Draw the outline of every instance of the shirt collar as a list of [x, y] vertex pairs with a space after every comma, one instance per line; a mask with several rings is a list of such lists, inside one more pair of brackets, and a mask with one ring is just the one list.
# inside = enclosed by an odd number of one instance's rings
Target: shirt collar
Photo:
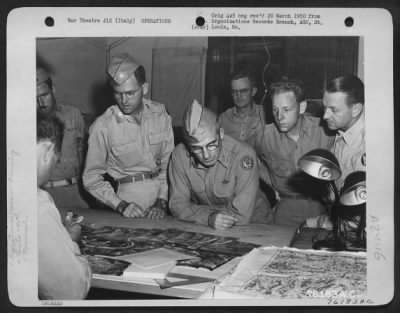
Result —
[[352, 142], [359, 137], [361, 132], [365, 129], [365, 117], [364, 108], [361, 114], [361, 115], [354, 125], [347, 130], [345, 131], [338, 130], [337, 138], [338, 137], [342, 137], [344, 142], [348, 145], [351, 145]]
[[133, 116], [129, 115], [124, 115], [116, 104], [113, 108], [113, 112], [116, 116], [116, 118], [118, 123], [122, 123], [124, 121], [132, 122], [140, 125], [149, 108], [147, 104], [143, 103], [143, 108], [139, 113], [139, 114]]
[[[252, 104], [252, 108], [248, 115], [249, 116], [257, 116], [258, 114], [258, 109], [256, 104], [253, 100]], [[241, 115], [239, 115], [238, 111], [236, 106], [234, 106], [232, 110], [232, 115], [236, 117], [241, 118]]]
[[[298, 122], [300, 123], [299, 132], [299, 138], [301, 137], [303, 133], [308, 136], [311, 137], [312, 135], [312, 128], [310, 123], [307, 123], [308, 119], [308, 117], [303, 114], [301, 114]], [[289, 137], [288, 133], [285, 133], [285, 136]], [[275, 128], [277, 129], [279, 133], [279, 131], [278, 127]]]

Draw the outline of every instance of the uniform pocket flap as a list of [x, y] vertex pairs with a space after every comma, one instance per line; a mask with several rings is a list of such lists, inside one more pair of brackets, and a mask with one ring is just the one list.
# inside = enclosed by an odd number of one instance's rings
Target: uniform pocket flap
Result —
[[149, 136], [149, 140], [150, 144], [158, 144], [163, 142], [164, 140], [165, 142], [165, 135], [163, 133], [159, 133], [157, 134], [150, 134]]

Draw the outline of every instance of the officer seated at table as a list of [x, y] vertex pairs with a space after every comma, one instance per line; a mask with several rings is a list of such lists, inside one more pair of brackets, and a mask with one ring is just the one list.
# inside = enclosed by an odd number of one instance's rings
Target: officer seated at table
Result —
[[[83, 177], [84, 186], [93, 196], [125, 217], [132, 217], [163, 218], [166, 212], [168, 195], [167, 176], [167, 168], [170, 155], [174, 147], [174, 139], [172, 130], [171, 119], [166, 110], [164, 105], [144, 98], [149, 89], [144, 68], [127, 53], [113, 56], [107, 70], [110, 79], [116, 105], [111, 106], [92, 125], [89, 132], [88, 152]], [[105, 179], [105, 173], [117, 184], [116, 192], [110, 181]]]
[[44, 114], [38, 111], [37, 126], [37, 197], [38, 261], [38, 297], [42, 300], [50, 300], [85, 299], [89, 290], [91, 281], [91, 268], [86, 258], [82, 256], [78, 244], [81, 231], [81, 227], [67, 219], [63, 223], [58, 210], [51, 195], [43, 189], [51, 174], [60, 155], [63, 132], [63, 124], [58, 118], [51, 114]]
[[195, 101], [185, 110], [183, 131], [184, 135], [184, 143], [179, 144], [173, 151], [169, 167], [170, 191], [169, 207], [172, 214], [182, 220], [208, 226], [218, 230], [225, 230], [237, 225], [243, 225], [251, 223], [272, 223], [272, 213], [267, 199], [259, 190], [259, 177], [255, 151], [251, 147], [228, 136], [224, 136], [224, 132], [217, 120], [216, 114]]

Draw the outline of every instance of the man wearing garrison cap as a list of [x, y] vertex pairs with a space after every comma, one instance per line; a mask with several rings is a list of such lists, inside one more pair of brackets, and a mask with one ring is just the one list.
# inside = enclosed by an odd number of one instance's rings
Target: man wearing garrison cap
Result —
[[[127, 53], [113, 56], [107, 69], [111, 84], [116, 105], [112, 106], [94, 122], [89, 131], [89, 146], [83, 178], [84, 186], [93, 196], [125, 217], [136, 217], [163, 218], [166, 212], [167, 206], [168, 189], [166, 176], [168, 162], [174, 146], [171, 118], [167, 113], [164, 105], [144, 98], [149, 88], [146, 81], [144, 68]], [[104, 179], [105, 173], [116, 182], [117, 190], [113, 188], [109, 181]]]
[[208, 226], [221, 230], [227, 229], [237, 225], [242, 225], [252, 223], [268, 223], [272, 221], [271, 213], [268, 201], [258, 190], [259, 178], [255, 152], [251, 147], [228, 136], [224, 136], [224, 131], [220, 126], [214, 113], [201, 105], [195, 100], [187, 109], [184, 115], [184, 124], [183, 128], [185, 144], [181, 143], [173, 151], [169, 168], [170, 188], [170, 197], [169, 204], [172, 214], [182, 220]]
[[64, 137], [62, 142], [61, 153], [49, 180], [43, 187], [47, 191], [51, 194], [54, 199], [57, 206], [67, 208], [88, 207], [88, 205], [81, 196], [81, 176], [84, 163], [85, 145], [87, 133], [82, 115], [77, 107], [70, 105], [56, 99], [55, 92], [55, 87], [51, 78], [47, 72], [42, 68], [37, 68], [36, 75], [36, 97], [37, 111], [41, 114], [57, 116], [64, 123]]

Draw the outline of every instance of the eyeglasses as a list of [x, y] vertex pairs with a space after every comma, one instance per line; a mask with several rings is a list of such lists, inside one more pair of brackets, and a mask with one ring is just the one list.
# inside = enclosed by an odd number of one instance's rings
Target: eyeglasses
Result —
[[214, 140], [214, 141], [208, 144], [204, 147], [200, 147], [196, 146], [195, 147], [191, 147], [191, 152], [195, 154], [200, 154], [202, 153], [204, 149], [206, 149], [211, 152], [211, 151], [215, 151], [218, 147], [219, 146], [219, 142], [218, 140]]
[[245, 89], [231, 90], [232, 97], [233, 96], [240, 96], [245, 95], [251, 91], [251, 88], [247, 88]]
[[142, 86], [137, 89], [138, 90], [133, 90], [125, 92], [120, 92], [114, 91], [113, 93], [116, 98], [120, 100], [123, 98], [123, 94], [127, 99], [132, 99], [136, 97], [141, 89], [142, 89]]

